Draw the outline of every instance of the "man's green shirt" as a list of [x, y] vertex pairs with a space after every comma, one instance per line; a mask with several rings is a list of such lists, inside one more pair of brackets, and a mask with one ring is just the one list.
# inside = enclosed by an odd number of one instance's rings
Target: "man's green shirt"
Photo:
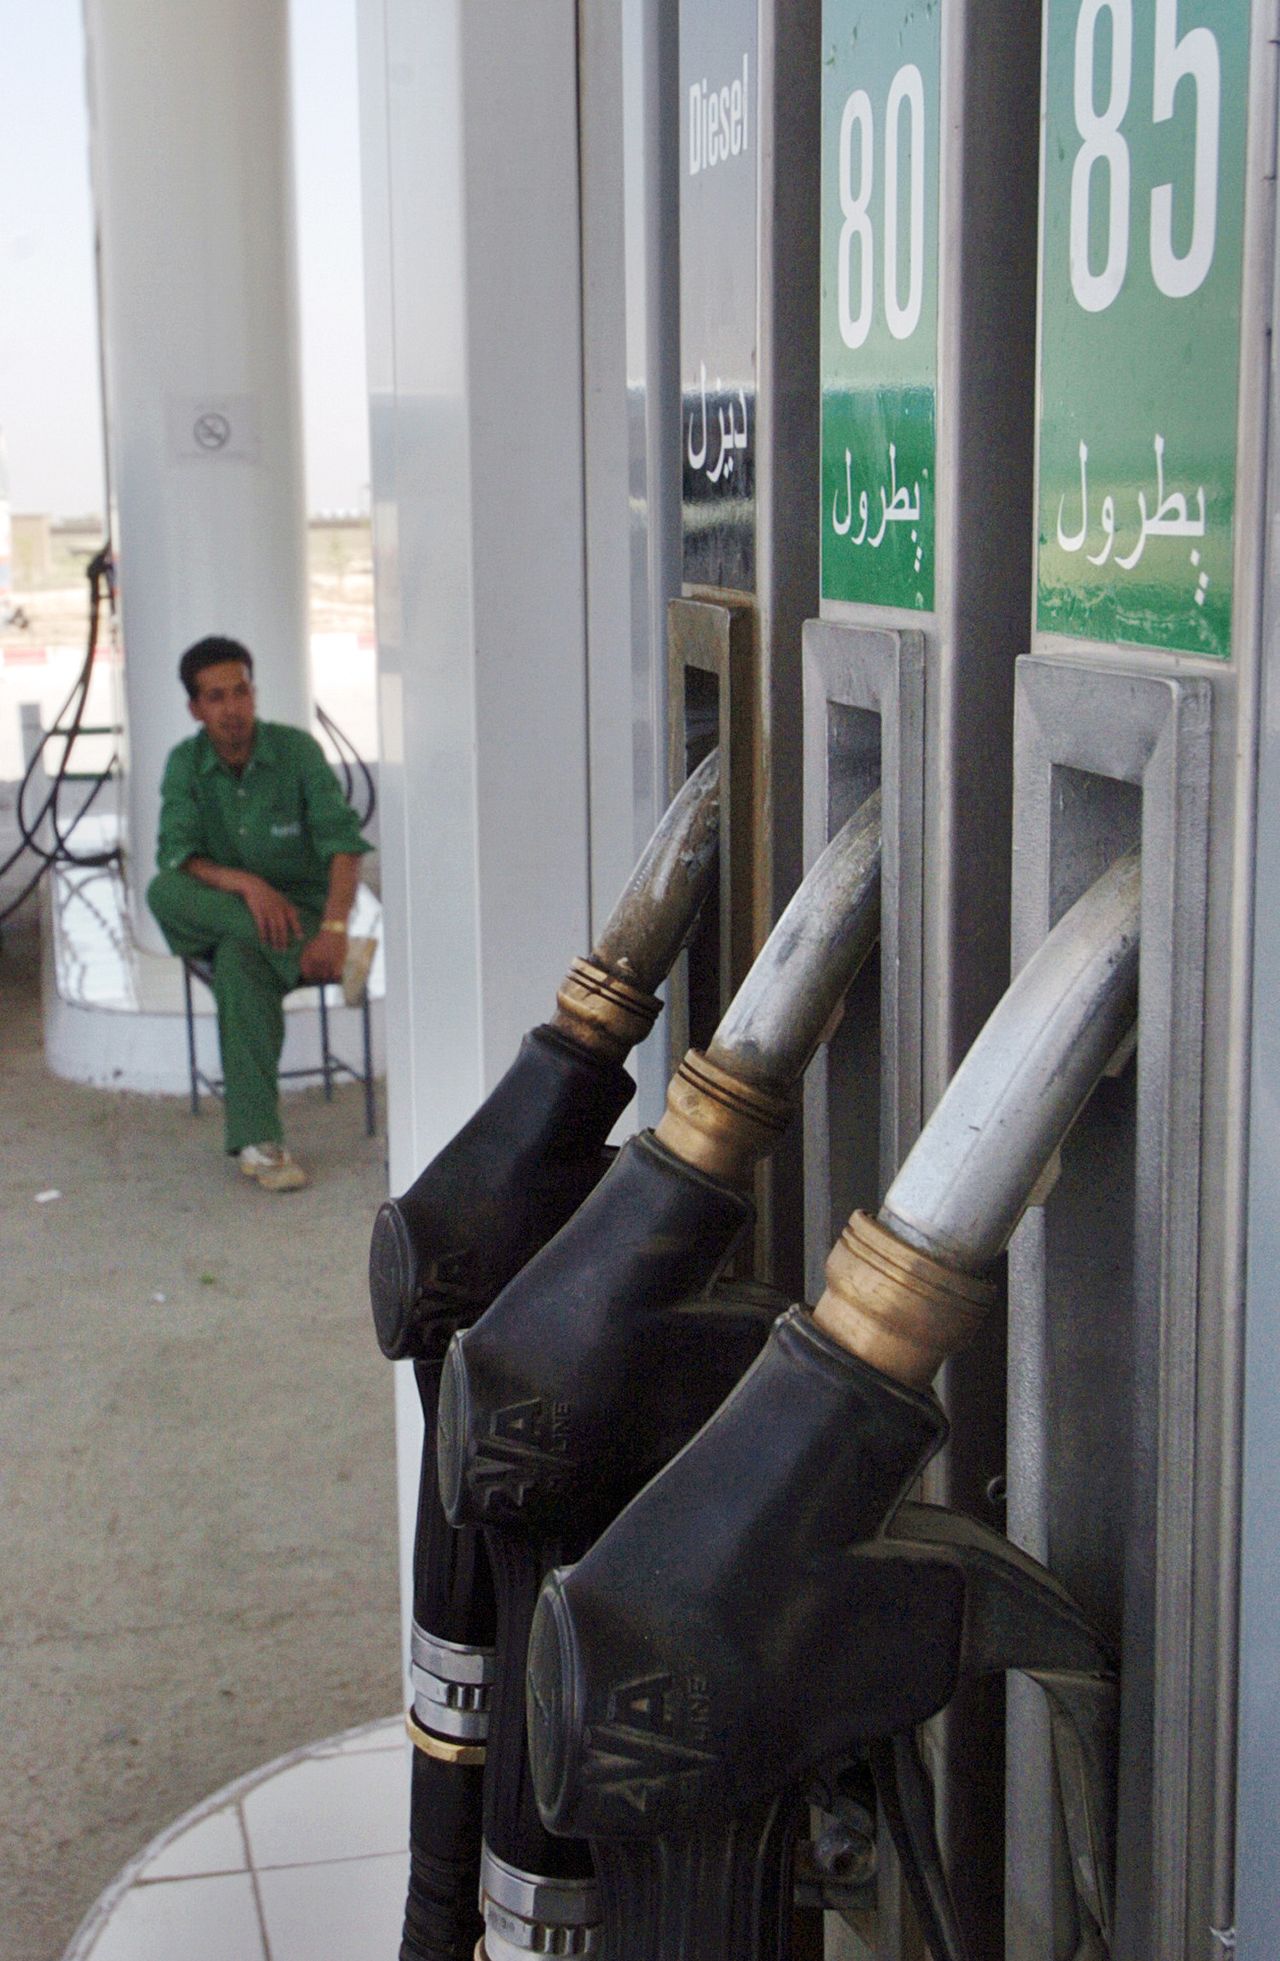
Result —
[[372, 848], [361, 836], [357, 821], [318, 742], [311, 735], [288, 725], [257, 721], [251, 757], [239, 777], [218, 757], [205, 729], [177, 745], [169, 755], [163, 776], [157, 859], [160, 870], [178, 870], [192, 855], [207, 858], [218, 865], [258, 874], [295, 903], [322, 914], [327, 896], [329, 861], [338, 853], [362, 853]]

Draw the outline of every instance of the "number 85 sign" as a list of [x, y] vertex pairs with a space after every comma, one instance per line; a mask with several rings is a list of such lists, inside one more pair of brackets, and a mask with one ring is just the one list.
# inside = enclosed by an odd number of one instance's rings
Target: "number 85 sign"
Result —
[[1038, 615], [1040, 629], [1103, 641], [1156, 645], [1220, 658], [1229, 656], [1250, 21], [1248, 0], [1046, 0], [1041, 248], [1041, 384]]

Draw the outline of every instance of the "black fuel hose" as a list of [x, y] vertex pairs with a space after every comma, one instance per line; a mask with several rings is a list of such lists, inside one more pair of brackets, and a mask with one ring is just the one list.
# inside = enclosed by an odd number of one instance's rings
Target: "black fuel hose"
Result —
[[[0, 864], [2, 878], [28, 853], [39, 862], [19, 893], [0, 912], [0, 927], [11, 917], [35, 889], [45, 872], [55, 865], [99, 869], [119, 860], [119, 847], [81, 854], [69, 848], [72, 834], [118, 766], [114, 752], [106, 768], [90, 780], [91, 787], [65, 829], [59, 808], [60, 793], [70, 774], [70, 757], [81, 734], [97, 645], [103, 586], [107, 589], [109, 605], [115, 607], [109, 546], [103, 546], [85, 568], [91, 589], [86, 655], [71, 689], [49, 728], [43, 733], [22, 777], [15, 806], [20, 841]], [[26, 802], [50, 741], [62, 739], [63, 754], [38, 809], [29, 815]], [[52, 842], [44, 842], [39, 836], [47, 821], [52, 830]]]

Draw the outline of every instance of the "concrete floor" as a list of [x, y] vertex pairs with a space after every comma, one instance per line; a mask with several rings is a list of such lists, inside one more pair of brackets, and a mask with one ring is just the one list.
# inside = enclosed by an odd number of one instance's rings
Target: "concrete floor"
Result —
[[363, 1278], [370, 1223], [385, 1188], [383, 1139], [363, 1137], [358, 1088], [288, 1098], [290, 1141], [315, 1176], [307, 1191], [272, 1197], [257, 1190], [222, 1156], [217, 1114], [192, 1119], [184, 1102], [86, 1090], [50, 1077], [42, 1063], [36, 908], [30, 903], [6, 930], [0, 954], [0, 1203], [4, 1249], [0, 1302], [0, 1961], [55, 1961], [103, 1885], [161, 1828], [229, 1780], [300, 1744], [391, 1713], [400, 1706], [391, 1373], [375, 1347]]

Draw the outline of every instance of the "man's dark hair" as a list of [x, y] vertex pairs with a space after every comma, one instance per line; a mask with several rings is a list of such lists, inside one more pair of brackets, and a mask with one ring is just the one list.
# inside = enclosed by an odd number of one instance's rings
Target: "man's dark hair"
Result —
[[252, 678], [253, 662], [251, 654], [243, 644], [227, 636], [209, 636], [195, 643], [184, 652], [179, 663], [179, 676], [189, 698], [195, 701], [198, 691], [198, 677], [206, 668], [231, 661], [242, 663]]

